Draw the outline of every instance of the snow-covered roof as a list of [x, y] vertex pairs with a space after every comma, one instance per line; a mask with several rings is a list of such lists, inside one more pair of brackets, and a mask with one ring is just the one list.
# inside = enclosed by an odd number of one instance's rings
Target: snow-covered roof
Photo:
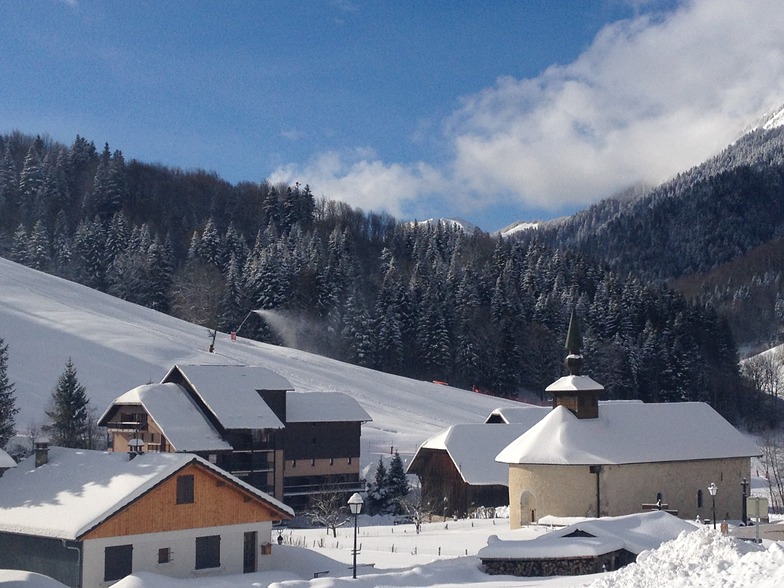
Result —
[[111, 515], [190, 463], [194, 461], [232, 481], [279, 511], [293, 516], [291, 509], [267, 494], [234, 477], [195, 455], [184, 453], [150, 453], [139, 455], [130, 461], [127, 454], [50, 447], [47, 464], [35, 468], [35, 457], [28, 458], [0, 478], [0, 531], [76, 540]]
[[0, 469], [12, 468], [16, 466], [16, 462], [14, 460], [7, 452], [0, 448]]
[[452, 426], [425, 441], [418, 449], [408, 467], [408, 471], [415, 472], [426, 450], [441, 450], [446, 451], [464, 481], [472, 485], [508, 485], [508, 466], [494, 460], [498, 452], [527, 430], [528, 424], [461, 424]]
[[584, 376], [569, 375], [560, 378], [551, 384], [545, 389], [547, 392], [562, 391], [599, 391], [604, 390], [603, 386], [588, 376]]
[[[257, 392], [261, 390], [293, 390], [293, 385], [283, 377], [268, 369], [256, 366], [224, 365], [177, 365], [173, 369], [179, 369], [204, 403], [226, 429], [279, 429], [285, 427]], [[170, 371], [162, 382], [169, 380]]]
[[232, 449], [231, 445], [224, 441], [183, 388], [175, 383], [140, 385], [118, 397], [99, 419], [99, 424], [105, 425], [115, 407], [124, 405], [141, 406], [154, 421], [176, 451], [184, 452], [191, 451], [224, 451]]
[[579, 419], [565, 407], [559, 406], [500, 452], [496, 459], [501, 462], [511, 464], [549, 464], [568, 465], [623, 464], [760, 456], [759, 449], [707, 404], [695, 402], [681, 403], [608, 403], [601, 406], [597, 419]]
[[[657, 549], [662, 543], [675, 539], [682, 533], [695, 531], [697, 527], [692, 523], [678, 518], [663, 511], [652, 511], [615, 517], [605, 517], [583, 521], [551, 532], [531, 540], [521, 540], [503, 541], [492, 535], [488, 540], [488, 546], [481, 549], [477, 555], [482, 559], [528, 559], [594, 556], [621, 549], [637, 554], [647, 550]], [[592, 537], [567, 537], [578, 530], [592, 535]]]
[[522, 404], [518, 406], [502, 407], [494, 409], [485, 421], [486, 423], [492, 420], [500, 420], [504, 423], [509, 424], [515, 423], [528, 425], [528, 429], [538, 422], [552, 410], [552, 406], [539, 406], [528, 404]]
[[288, 392], [286, 396], [286, 420], [290, 423], [313, 422], [368, 422], [373, 420], [362, 406], [352, 397], [344, 393], [338, 392]]

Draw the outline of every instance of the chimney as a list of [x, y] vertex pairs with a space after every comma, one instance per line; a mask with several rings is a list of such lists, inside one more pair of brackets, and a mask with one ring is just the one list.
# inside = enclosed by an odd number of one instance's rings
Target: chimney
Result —
[[48, 463], [49, 443], [49, 438], [44, 437], [34, 440], [35, 466], [37, 468]]

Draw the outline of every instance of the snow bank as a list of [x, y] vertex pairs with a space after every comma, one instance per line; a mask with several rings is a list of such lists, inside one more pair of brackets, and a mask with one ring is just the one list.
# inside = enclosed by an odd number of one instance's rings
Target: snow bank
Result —
[[662, 586], [670, 588], [730, 586], [738, 587], [773, 588], [784, 586], [784, 550], [780, 544], [774, 542], [768, 549], [758, 544], [724, 536], [707, 527], [691, 533], [683, 533], [676, 539], [663, 544], [659, 549], [641, 553], [635, 563], [615, 572], [606, 574], [589, 584], [589, 588], [652, 588]]

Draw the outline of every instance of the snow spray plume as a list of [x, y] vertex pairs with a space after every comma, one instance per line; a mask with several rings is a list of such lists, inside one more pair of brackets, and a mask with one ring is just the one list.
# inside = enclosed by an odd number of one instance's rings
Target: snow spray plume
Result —
[[309, 321], [273, 310], [264, 309], [255, 311], [254, 312], [263, 318], [267, 323], [281, 338], [285, 346], [290, 348], [306, 350], [307, 340], [302, 340], [303, 336], [307, 339]]

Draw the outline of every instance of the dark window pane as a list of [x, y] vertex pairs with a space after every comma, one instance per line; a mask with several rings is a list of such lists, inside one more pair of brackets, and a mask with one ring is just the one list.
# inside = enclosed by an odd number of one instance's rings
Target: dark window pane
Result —
[[177, 498], [176, 500], [177, 504], [185, 504], [194, 502], [194, 479], [193, 475], [183, 475], [177, 477]]
[[215, 536], [196, 537], [196, 546], [195, 569], [215, 568], [220, 567], [220, 535], [213, 535]]

